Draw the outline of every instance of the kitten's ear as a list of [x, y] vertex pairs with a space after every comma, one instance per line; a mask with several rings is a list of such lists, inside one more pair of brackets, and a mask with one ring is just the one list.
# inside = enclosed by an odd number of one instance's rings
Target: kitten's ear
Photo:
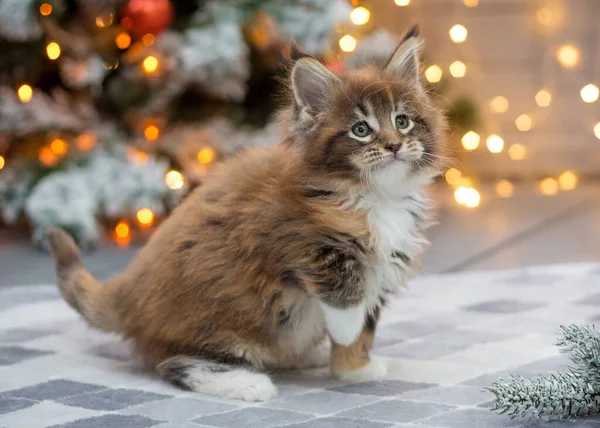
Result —
[[295, 62], [291, 75], [291, 80], [294, 98], [296, 105], [302, 110], [307, 110], [309, 114], [313, 115], [322, 111], [326, 104], [328, 97], [333, 87], [338, 83], [340, 79], [319, 62], [312, 58], [304, 57]]
[[396, 50], [389, 60], [385, 67], [385, 71], [390, 74], [418, 81], [419, 77], [419, 58], [422, 42], [418, 25], [415, 25], [406, 33]]

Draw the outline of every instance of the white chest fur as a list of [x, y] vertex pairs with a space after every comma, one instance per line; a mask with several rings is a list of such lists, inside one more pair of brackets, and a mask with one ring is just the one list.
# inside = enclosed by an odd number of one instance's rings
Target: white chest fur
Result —
[[415, 191], [414, 194], [396, 199], [386, 199], [371, 203], [366, 207], [371, 236], [370, 245], [374, 255], [367, 269], [366, 298], [367, 308], [371, 311], [380, 304], [380, 300], [388, 294], [396, 292], [405, 282], [410, 270], [411, 261], [417, 257], [426, 241], [420, 233], [427, 213], [427, 201], [423, 195]]

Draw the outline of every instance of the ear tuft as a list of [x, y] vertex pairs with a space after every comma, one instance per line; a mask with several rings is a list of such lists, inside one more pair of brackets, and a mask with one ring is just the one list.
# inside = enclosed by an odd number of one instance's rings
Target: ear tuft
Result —
[[415, 25], [407, 31], [399, 45], [385, 67], [386, 72], [393, 75], [417, 81], [419, 80], [419, 59], [421, 48], [423, 42], [420, 36], [420, 29], [418, 25]]
[[303, 57], [294, 64], [291, 75], [291, 81], [295, 104], [302, 110], [306, 111], [312, 115], [320, 113], [325, 107], [332, 88], [339, 82], [339, 78], [331, 72], [317, 60], [307, 57]]
[[314, 57], [306, 52], [298, 45], [296, 41], [292, 39], [289, 46], [289, 59], [295, 62], [296, 61], [302, 58], [313, 58], [314, 60]]

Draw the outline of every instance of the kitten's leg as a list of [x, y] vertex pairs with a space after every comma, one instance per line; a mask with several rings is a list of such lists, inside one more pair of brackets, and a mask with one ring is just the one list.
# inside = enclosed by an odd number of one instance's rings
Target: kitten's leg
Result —
[[377, 309], [374, 314], [367, 315], [362, 332], [352, 344], [348, 345], [338, 344], [332, 338], [331, 350], [330, 367], [332, 374], [342, 380], [361, 381], [379, 380], [385, 378], [387, 374], [387, 369], [384, 362], [380, 358], [370, 356], [370, 351], [372, 347], [379, 312]]
[[185, 356], [176, 356], [166, 360], [157, 366], [156, 370], [164, 379], [178, 386], [198, 392], [210, 395], [252, 401], [265, 401], [277, 397], [277, 389], [267, 374], [256, 372], [249, 368], [222, 363]]

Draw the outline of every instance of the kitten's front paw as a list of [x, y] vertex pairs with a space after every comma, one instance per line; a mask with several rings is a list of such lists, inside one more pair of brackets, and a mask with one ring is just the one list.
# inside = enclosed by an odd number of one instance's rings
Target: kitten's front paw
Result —
[[356, 382], [361, 382], [381, 380], [386, 378], [388, 372], [386, 364], [381, 358], [375, 357], [371, 357], [371, 360], [364, 366], [359, 369], [349, 372], [333, 373], [337, 378], [341, 380]]
[[278, 396], [278, 392], [276, 387], [268, 376], [264, 374], [254, 373], [249, 375], [244, 379], [239, 379], [239, 385], [228, 394], [226, 396], [229, 398], [239, 399], [250, 402], [267, 401]]

